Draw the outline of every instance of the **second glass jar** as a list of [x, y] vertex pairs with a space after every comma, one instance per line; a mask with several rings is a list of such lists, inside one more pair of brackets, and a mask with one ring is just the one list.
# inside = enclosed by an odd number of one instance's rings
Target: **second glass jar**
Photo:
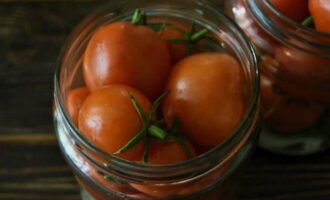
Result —
[[317, 31], [292, 20], [285, 16], [272, 6], [268, 0], [226, 0], [226, 10], [242, 29], [253, 43], [259, 55], [259, 66], [261, 73], [262, 111], [264, 118], [264, 124], [259, 143], [261, 147], [277, 153], [293, 155], [305, 155], [321, 151], [329, 147], [330, 143], [330, 65], [330, 34]]

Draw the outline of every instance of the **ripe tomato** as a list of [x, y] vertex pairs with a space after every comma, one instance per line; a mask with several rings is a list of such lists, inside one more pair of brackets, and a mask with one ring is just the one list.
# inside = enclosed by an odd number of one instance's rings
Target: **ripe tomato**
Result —
[[330, 66], [329, 68], [330, 58], [323, 58], [319, 56], [304, 52], [298, 49], [291, 48], [287, 46], [280, 46], [276, 49], [275, 58], [279, 64], [278, 72], [278, 76], [286, 80], [291, 80], [291, 81], [301, 85], [310, 86], [308, 87], [326, 88], [330, 89]]
[[275, 88], [278, 89], [287, 96], [305, 101], [312, 102], [330, 103], [330, 88], [326, 84], [319, 86], [305, 83], [302, 78], [300, 79], [294, 78], [288, 74], [284, 71], [285, 67], [283, 66], [274, 58], [267, 56], [263, 60], [259, 62], [259, 66], [264, 73], [261, 76], [261, 86], [263, 102], [263, 106], [267, 112], [268, 108], [273, 107], [269, 103], [274, 102], [272, 103], [279, 102], [281, 95], [272, 90]]
[[[85, 101], [79, 113], [79, 129], [86, 137], [98, 147], [108, 153], [114, 153], [122, 147], [140, 131], [142, 126], [142, 123], [140, 118], [132, 103], [128, 93], [134, 96], [142, 107], [145, 113], [150, 112], [151, 104], [149, 100], [141, 93], [132, 87], [123, 85], [111, 85], [105, 88], [100, 89], [92, 93]], [[143, 144], [141, 142], [130, 150], [117, 156], [130, 160], [137, 160], [140, 158], [143, 151]]]
[[[171, 60], [173, 64], [177, 62], [187, 56], [187, 45], [185, 44], [180, 43], [166, 42], [170, 54]], [[184, 34], [177, 30], [177, 29], [170, 27], [168, 27], [166, 28], [160, 32], [160, 35], [163, 40], [171, 39], [175, 39], [184, 37]], [[182, 26], [178, 26], [184, 30], [186, 30], [186, 28]]]
[[110, 84], [123, 84], [132, 86], [140, 91], [152, 100], [159, 96], [162, 91], [168, 75], [169, 70], [171, 66], [169, 53], [165, 43], [160, 36], [149, 28], [144, 26], [135, 26], [128, 22], [116, 22], [105, 26], [96, 31], [89, 42], [84, 55], [84, 62], [83, 71], [86, 84], [91, 91], [98, 89]]
[[283, 14], [293, 20], [297, 22], [301, 22], [308, 17], [309, 14], [308, 9], [308, 0], [269, 0], [270, 3]]
[[330, 88], [312, 87], [314, 86], [308, 87], [310, 86], [304, 86], [297, 84], [293, 83], [289, 81], [278, 79], [276, 82], [276, 86], [291, 97], [305, 101], [309, 102], [330, 103]]
[[277, 93], [274, 88], [275, 88], [274, 82], [272, 78], [269, 76], [265, 74], [261, 74], [260, 78], [260, 82], [262, 103], [263, 115], [266, 117], [274, 111], [279, 105], [283, 103], [284, 99], [285, 100], [283, 96]]
[[276, 40], [263, 30], [254, 19], [249, 12], [246, 7], [247, 6], [245, 1], [243, 0], [238, 0], [232, 11], [234, 13], [234, 17], [236, 21], [243, 30], [245, 33], [249, 38], [256, 46], [258, 48], [263, 52], [261, 53], [266, 53], [272, 55], [274, 54], [275, 48], [278, 44], [277, 40]]
[[[154, 140], [151, 144], [149, 151], [148, 160], [148, 164], [170, 164], [175, 163], [189, 159], [188, 155], [186, 153], [183, 148], [178, 142], [172, 141], [160, 141]], [[185, 186], [181, 185], [167, 185], [161, 186], [147, 185], [131, 184], [132, 187], [150, 196], [161, 198], [165, 198], [170, 196], [175, 195]], [[190, 152], [193, 157], [197, 155], [195, 148], [187, 141], [186, 142]]]
[[68, 111], [72, 121], [76, 126], [78, 122], [78, 115], [81, 107], [83, 103], [87, 97], [90, 93], [88, 89], [85, 87], [81, 88], [77, 88], [70, 91], [67, 96], [67, 103]]
[[[154, 140], [156, 141], [152, 141], [148, 157], [148, 163], [151, 164], [169, 164], [178, 162], [183, 161], [189, 159], [188, 155], [186, 153], [183, 148], [178, 142], [172, 141], [160, 141]], [[186, 142], [188, 147], [190, 151], [192, 156], [196, 156], [197, 154], [195, 149], [187, 140]]]
[[330, 33], [330, 25], [329, 27], [330, 21], [330, 1], [326, 0], [309, 0], [308, 4], [309, 8], [309, 10], [313, 18], [315, 26], [318, 31], [321, 31]]
[[285, 102], [280, 105], [269, 115], [265, 118], [265, 122], [267, 126], [271, 129], [283, 132], [294, 132], [302, 130], [306, 128], [312, 127], [317, 121], [323, 113], [324, 109], [323, 107], [317, 104], [310, 104], [308, 105], [298, 102], [289, 101], [291, 102]]
[[176, 117], [180, 119], [180, 127], [182, 132], [196, 144], [202, 147], [212, 148], [227, 138], [234, 130], [242, 118], [245, 109], [244, 100], [245, 87], [243, 72], [238, 62], [232, 57], [226, 54], [218, 53], [200, 53], [188, 57], [179, 62], [172, 71], [168, 80], [167, 89], [170, 93], [165, 98], [163, 104], [163, 113], [166, 119], [170, 122]]

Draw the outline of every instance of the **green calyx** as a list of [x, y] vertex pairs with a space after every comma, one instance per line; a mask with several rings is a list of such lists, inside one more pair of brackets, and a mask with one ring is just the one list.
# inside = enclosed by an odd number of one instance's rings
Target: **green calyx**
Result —
[[307, 17], [301, 24], [301, 25], [308, 27], [311, 27], [313, 25], [314, 21], [312, 16]]
[[177, 30], [183, 34], [183, 37], [179, 38], [167, 39], [166, 41], [174, 43], [178, 43], [187, 44], [188, 47], [187, 50], [188, 55], [191, 55], [194, 49], [199, 41], [205, 39], [210, 39], [210, 36], [208, 35], [209, 31], [206, 29], [197, 30], [196, 28], [196, 24], [193, 22], [189, 31], [188, 32], [176, 26], [168, 26]]
[[140, 10], [141, 9], [136, 9], [132, 16], [131, 23], [134, 25], [146, 25], [146, 16], [145, 12]]
[[[132, 139], [116, 152], [114, 153], [115, 155], [123, 153], [131, 149], [135, 146], [142, 141], [145, 141], [145, 144], [149, 143], [149, 138], [155, 138], [160, 140], [164, 140], [166, 137], [168, 133], [163, 129], [156, 125], [156, 119], [157, 111], [162, 101], [168, 93], [169, 92], [162, 94], [161, 96], [157, 98], [152, 107], [152, 109], [149, 115], [146, 114], [143, 110], [143, 109], [134, 96], [129, 93], [130, 94], [128, 94], [135, 109], [140, 118], [142, 123], [142, 127], [141, 129]], [[148, 148], [145, 148], [145, 150], [148, 151]], [[147, 158], [147, 155], [143, 156]], [[147, 154], [146, 152], [144, 153]]]
[[168, 39], [166, 41], [174, 43], [182, 43], [187, 45], [187, 54], [190, 55], [192, 54], [194, 49], [195, 49], [198, 42], [199, 41], [204, 39], [208, 39], [213, 41], [214, 38], [213, 38], [208, 34], [210, 32], [206, 29], [197, 30], [195, 22], [192, 23], [189, 31], [186, 31], [179, 27], [174, 25], [166, 24], [147, 24], [147, 18], [145, 12], [139, 9], [136, 9], [132, 16], [131, 21], [132, 25], [142, 25], [146, 26], [146, 25], [156, 32], [159, 32], [163, 30], [168, 27], [172, 28], [182, 33], [183, 37], [178, 38]]
[[169, 133], [167, 137], [164, 139], [167, 141], [174, 141], [179, 143], [185, 152], [188, 158], [192, 158], [192, 153], [189, 148], [188, 145], [185, 140], [184, 136], [181, 134], [180, 133], [179, 128], [180, 122], [179, 118], [174, 118], [172, 124], [171, 128], [169, 129]]
[[172, 125], [168, 130], [165, 130], [160, 126], [165, 123], [165, 119], [157, 120], [157, 112], [160, 105], [163, 100], [170, 92], [165, 92], [160, 96], [156, 99], [152, 106], [150, 114], [146, 114], [143, 110], [141, 106], [133, 95], [128, 94], [134, 107], [136, 111], [139, 116], [142, 123], [142, 127], [140, 131], [129, 141], [122, 147], [118, 151], [114, 153], [116, 155], [127, 152], [139, 143], [143, 141], [144, 143], [144, 153], [142, 159], [143, 164], [148, 162], [148, 157], [151, 141], [154, 139], [162, 141], [174, 141], [179, 143], [182, 147], [187, 155], [190, 159], [192, 155], [185, 141], [184, 137], [180, 134], [179, 129], [179, 119], [177, 118], [174, 119]]

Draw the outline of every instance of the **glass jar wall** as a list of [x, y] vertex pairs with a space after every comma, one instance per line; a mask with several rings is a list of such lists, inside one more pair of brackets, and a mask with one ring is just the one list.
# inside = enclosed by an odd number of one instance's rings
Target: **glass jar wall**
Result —
[[[60, 146], [67, 161], [72, 168], [78, 181], [82, 188], [82, 199], [108, 200], [135, 199], [176, 199], [231, 200], [236, 199], [238, 193], [240, 176], [244, 165], [252, 151], [259, 131], [258, 121], [259, 117], [259, 79], [255, 56], [250, 44], [234, 23], [223, 14], [209, 6], [207, 1], [187, 0], [162, 0], [156, 2], [152, 0], [124, 0], [120, 1], [113, 1], [91, 15], [74, 30], [62, 52], [60, 63], [55, 75], [54, 114], [54, 122]], [[85, 85], [82, 74], [83, 57], [87, 44], [95, 30], [107, 24], [117, 21], [128, 21], [137, 7], [146, 13], [149, 21], [160, 23], [177, 22], [188, 24], [195, 23], [197, 28], [205, 28], [212, 34], [212, 43], [206, 45], [214, 52], [226, 52], [237, 59], [244, 74], [245, 82], [246, 107], [243, 119], [227, 139], [212, 149], [191, 159], [178, 163], [162, 165], [153, 165], [125, 160], [107, 153], [100, 149], [81, 133], [69, 116], [66, 100], [69, 91]]]
[[259, 66], [261, 74], [262, 111], [264, 119], [264, 124], [259, 143], [261, 147], [277, 153], [295, 155], [303, 155], [318, 152], [329, 147], [330, 115], [329, 109], [330, 101], [330, 34], [319, 32], [312, 28], [303, 25], [284, 15], [272, 6], [268, 0], [228, 0], [226, 3], [226, 11], [238, 24], [253, 43], [258, 52], [259, 62]]

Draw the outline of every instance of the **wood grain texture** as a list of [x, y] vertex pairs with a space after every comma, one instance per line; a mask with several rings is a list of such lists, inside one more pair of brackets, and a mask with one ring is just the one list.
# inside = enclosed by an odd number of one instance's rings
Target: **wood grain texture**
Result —
[[[85, 1], [79, 2], [75, 1], [67, 2], [40, 2], [28, 3], [22, 1], [11, 3], [0, 3], [0, 159], [0, 200], [80, 200], [78, 185], [74, 179], [70, 169], [65, 162], [58, 148], [52, 125], [52, 109], [53, 75], [59, 51], [67, 35], [78, 21], [84, 16], [101, 4], [101, 1], [93, 2]], [[246, 170], [243, 182], [241, 200], [330, 200], [330, 160], [329, 151], [314, 156], [300, 157], [295, 158], [275, 155], [258, 149]]]

